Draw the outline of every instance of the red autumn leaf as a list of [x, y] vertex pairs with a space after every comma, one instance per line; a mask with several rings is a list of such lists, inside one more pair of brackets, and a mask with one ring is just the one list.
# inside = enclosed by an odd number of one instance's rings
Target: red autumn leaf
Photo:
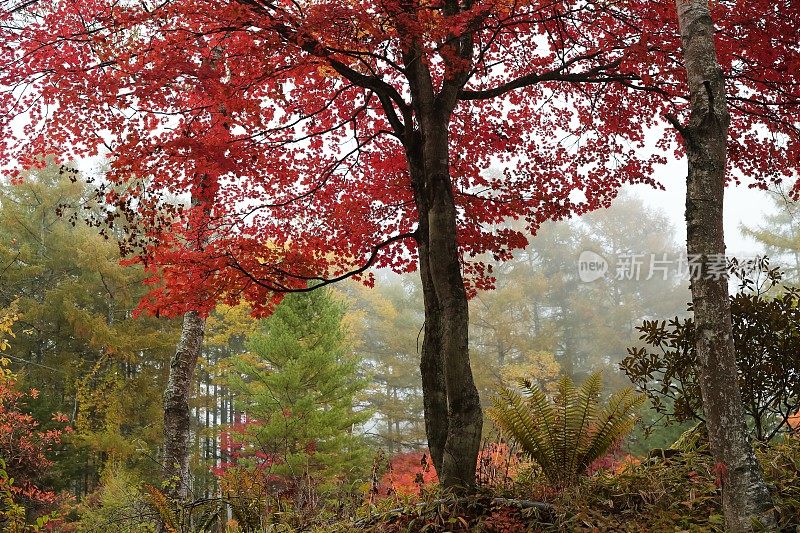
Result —
[[[624, 183], [652, 183], [656, 168], [682, 149], [669, 130], [650, 148], [647, 130], [659, 130], [667, 113], [683, 119], [688, 112], [673, 1], [634, 0], [597, 9], [595, 3], [478, 1], [448, 11], [417, 2], [382, 1], [257, 4], [248, 1], [180, 0], [162, 4], [50, 1], [14, 4], [0, 15], [0, 166], [13, 171], [43, 164], [42, 155], [51, 153], [61, 160], [104, 153], [110, 156], [106, 200], [137, 219], [143, 228], [125, 249], [148, 267], [152, 291], [140, 309], [169, 316], [193, 309], [206, 313], [219, 301], [249, 300], [263, 315], [281, 300], [273, 291], [300, 289], [321, 278], [334, 279], [380, 266], [404, 273], [416, 269], [418, 218], [409, 163], [419, 145], [422, 111], [433, 106], [419, 90], [424, 77], [442, 108], [440, 127], [448, 139], [450, 176], [457, 213], [458, 247], [469, 293], [493, 287], [493, 277], [478, 259], [486, 253], [504, 261], [546, 220], [563, 218], [608, 205]], [[776, 5], [762, 1], [733, 0], [713, 3], [718, 51], [729, 80], [731, 176], [749, 176], [758, 187], [796, 174], [800, 161], [796, 110], [800, 95], [800, 52], [791, 36], [797, 35], [798, 0]], [[201, 205], [165, 210], [166, 200], [192, 196]], [[519, 231], [501, 227], [509, 219], [525, 222]]]

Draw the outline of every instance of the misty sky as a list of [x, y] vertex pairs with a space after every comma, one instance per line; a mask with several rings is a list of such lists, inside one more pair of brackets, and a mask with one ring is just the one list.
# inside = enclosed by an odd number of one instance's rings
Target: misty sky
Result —
[[[761, 226], [765, 214], [776, 210], [768, 192], [748, 188], [746, 183], [738, 186], [732, 185], [727, 188], [725, 194], [725, 234], [728, 253], [742, 258], [763, 252], [761, 246], [751, 239], [743, 236], [739, 226], [743, 223], [751, 227]], [[632, 191], [643, 199], [649, 207], [657, 208], [665, 212], [672, 222], [681, 243], [685, 245], [686, 232], [684, 214], [686, 187], [685, 183], [686, 169], [686, 162], [683, 158], [667, 166], [659, 173], [658, 180], [666, 187], [665, 191], [656, 190], [646, 186], [629, 186], [628, 190]]]

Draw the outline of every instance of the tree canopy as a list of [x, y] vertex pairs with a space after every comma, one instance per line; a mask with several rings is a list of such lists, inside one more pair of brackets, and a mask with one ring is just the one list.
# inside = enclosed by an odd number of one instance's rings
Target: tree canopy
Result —
[[[217, 199], [209, 222], [191, 225], [192, 209], [147, 230], [158, 245], [142, 251], [149, 261], [167, 266], [151, 306], [179, 312], [181, 307], [210, 309], [217, 297], [246, 298], [264, 306], [271, 289], [302, 287], [308, 277], [334, 278], [367, 266], [387, 266], [399, 271], [414, 269], [416, 215], [406, 158], [427, 111], [449, 115], [448, 135], [461, 250], [469, 280], [481, 287], [492, 281], [482, 264], [468, 258], [487, 251], [501, 257], [525, 244], [524, 232], [496, 227], [504, 219], [522, 217], [533, 231], [542, 221], [608, 204], [622, 182], [652, 181], [654, 163], [664, 162], [664, 155], [646, 155], [645, 130], [687, 112], [672, 3], [518, 2], [491, 0], [464, 2], [375, 1], [356, 5], [336, 2], [182, 1], [130, 4], [49, 1], [8, 3], [3, 15], [2, 126], [5, 132], [0, 155], [4, 167], [37, 164], [38, 153], [55, 153], [63, 158], [105, 153], [112, 156], [109, 180], [129, 185], [115, 199], [156, 222], [153, 199], [161, 192], [198, 194]], [[728, 1], [715, 3], [720, 60], [728, 76], [733, 121], [730, 147], [732, 178], [747, 177], [762, 183], [790, 175], [800, 161], [793, 110], [798, 98], [798, 50], [790, 38], [792, 19], [780, 14], [798, 8], [792, 0], [763, 9], [758, 2]], [[200, 251], [191, 247], [200, 231], [216, 235]], [[666, 133], [658, 146], [671, 147], [674, 137]], [[24, 140], [11, 132], [21, 122]]]

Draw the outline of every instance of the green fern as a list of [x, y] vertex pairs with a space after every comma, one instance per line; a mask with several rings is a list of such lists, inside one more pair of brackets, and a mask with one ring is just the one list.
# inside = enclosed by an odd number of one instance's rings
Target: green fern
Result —
[[579, 388], [567, 377], [563, 377], [559, 382], [552, 402], [542, 390], [528, 381], [523, 383], [523, 394], [503, 387], [492, 400], [492, 405], [487, 414], [504, 434], [518, 443], [523, 450], [540, 466], [544, 474], [552, 484], [563, 486], [573, 483], [579, 476], [584, 474], [591, 463], [605, 454], [612, 445], [631, 431], [635, 422], [637, 409], [644, 401], [644, 396], [635, 394], [632, 389], [625, 389], [612, 394], [604, 406], [600, 403], [602, 380], [600, 373], [593, 373]]

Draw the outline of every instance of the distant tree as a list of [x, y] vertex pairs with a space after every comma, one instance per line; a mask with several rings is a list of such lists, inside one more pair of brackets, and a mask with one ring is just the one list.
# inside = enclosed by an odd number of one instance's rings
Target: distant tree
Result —
[[353, 410], [366, 383], [359, 375], [359, 358], [354, 355], [350, 338], [342, 323], [345, 313], [344, 305], [327, 289], [308, 293], [289, 295], [271, 317], [261, 322], [257, 331], [248, 340], [249, 353], [234, 358], [227, 379], [235, 394], [235, 401], [242, 418], [231, 426], [232, 456], [224, 470], [236, 463], [258, 469], [281, 480], [285, 485], [297, 487], [308, 481], [322, 485], [353, 478], [365, 471], [367, 446], [359, 428], [370, 417], [368, 412]]
[[763, 223], [758, 226], [752, 227], [741, 225], [743, 234], [751, 237], [764, 246], [765, 254], [775, 262], [780, 261], [784, 274], [783, 280], [791, 284], [800, 284], [800, 204], [794, 200], [784, 186], [777, 185], [768, 190], [773, 203], [774, 211], [765, 215]]
[[[690, 296], [687, 281], [678, 276], [678, 262], [682, 255], [676, 240], [675, 231], [662, 211], [644, 206], [643, 201], [632, 194], [621, 194], [609, 208], [592, 212], [576, 221], [545, 222], [526, 249], [515, 253], [514, 258], [494, 267], [499, 277], [495, 291], [479, 291], [470, 306], [471, 326], [477, 365], [490, 367], [497, 375], [505, 362], [521, 363], [534, 354], [551, 354], [563, 372], [577, 379], [585, 377], [597, 370], [606, 370], [606, 384], [614, 388], [625, 385], [627, 381], [618, 371], [617, 366], [628, 346], [637, 339], [636, 325], [644, 318], [682, 313]], [[606, 260], [608, 271], [597, 280], [585, 283], [578, 276], [578, 258], [583, 251], [592, 251]], [[638, 266], [629, 273], [622, 270], [626, 260], [635, 262]]]
[[348, 320], [358, 343], [356, 349], [361, 354], [368, 381], [364, 399], [370, 409], [375, 412], [376, 426], [373, 431], [378, 435], [380, 444], [390, 453], [415, 450], [426, 446], [423, 419], [422, 389], [420, 383], [419, 353], [421, 345], [421, 331], [424, 319], [419, 283], [387, 274], [377, 281], [375, 289], [370, 290], [359, 284], [349, 284], [341, 288], [348, 298]]
[[[162, 397], [168, 362], [177, 334], [174, 322], [152, 317], [133, 318], [133, 310], [147, 289], [140, 283], [147, 277], [140, 266], [121, 267], [119, 249], [109, 229], [101, 224], [110, 208], [97, 201], [81, 175], [73, 169], [53, 165], [29, 174], [21, 185], [0, 184], [0, 306], [16, 302], [20, 318], [13, 327], [17, 337], [6, 353], [14, 370], [20, 373], [20, 387], [39, 389], [39, 397], [28, 402], [32, 415], [46, 428], [52, 412], [65, 412], [74, 425], [74, 434], [69, 436], [70, 454], [57, 457], [53, 481], [55, 489], [69, 489], [82, 496], [93, 490], [99, 482], [101, 472], [109, 461], [122, 462], [152, 482], [152, 458], [156, 455], [161, 432]], [[83, 219], [94, 220], [98, 227], [87, 227]]]
[[237, 413], [233, 392], [224, 378], [234, 358], [247, 352], [246, 341], [258, 328], [259, 321], [251, 316], [251, 309], [246, 303], [235, 306], [219, 305], [209, 316], [206, 322], [206, 332], [195, 378], [196, 386], [191, 403], [193, 414], [190, 448], [192, 490], [195, 496], [218, 494], [219, 487], [209, 467], [214, 467], [227, 460], [221, 445], [225, 428], [236, 419]]

